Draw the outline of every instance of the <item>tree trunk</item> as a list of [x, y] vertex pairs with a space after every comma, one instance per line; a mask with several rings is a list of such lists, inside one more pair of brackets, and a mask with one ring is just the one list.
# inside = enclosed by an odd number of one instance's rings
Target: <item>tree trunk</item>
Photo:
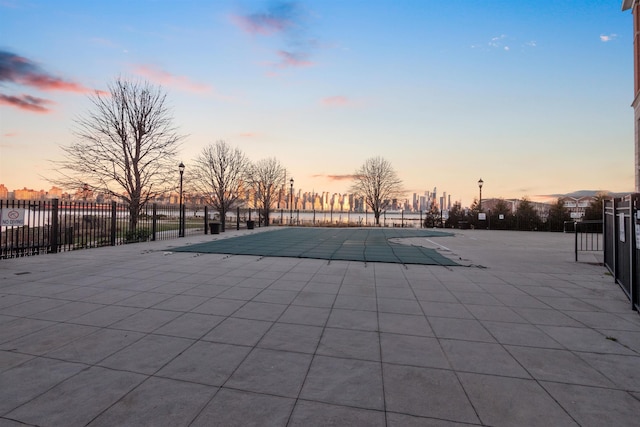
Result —
[[138, 222], [139, 216], [139, 205], [133, 201], [129, 204], [129, 230], [130, 232], [136, 230]]

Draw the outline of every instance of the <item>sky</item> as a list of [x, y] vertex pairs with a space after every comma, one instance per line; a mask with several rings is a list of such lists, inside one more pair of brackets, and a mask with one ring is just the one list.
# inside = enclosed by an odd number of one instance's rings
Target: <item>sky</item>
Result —
[[186, 137], [179, 150], [187, 181], [189, 166], [206, 145], [222, 140], [242, 149], [252, 161], [274, 156], [288, 169], [296, 190], [347, 193], [354, 173], [368, 158], [379, 156], [390, 161], [404, 185], [408, 196], [437, 188], [468, 207], [478, 195], [478, 179], [483, 179], [482, 197], [523, 198], [585, 190], [632, 192], [634, 180], [632, 14], [621, 10], [622, 0], [315, 0], [293, 1], [223, 0], [120, 0], [100, 1], [0, 0], [0, 182], [11, 190], [25, 187], [49, 190], [54, 160], [62, 158], [61, 146], [73, 141], [73, 122], [90, 110], [89, 96], [120, 77], [162, 85], [172, 110], [175, 124]]

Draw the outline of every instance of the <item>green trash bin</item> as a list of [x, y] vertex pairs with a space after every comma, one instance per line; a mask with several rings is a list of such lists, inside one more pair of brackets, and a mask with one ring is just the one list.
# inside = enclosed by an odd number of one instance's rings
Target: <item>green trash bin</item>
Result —
[[210, 230], [211, 234], [220, 234], [221, 223], [219, 222], [211, 222], [210, 224], [209, 222]]

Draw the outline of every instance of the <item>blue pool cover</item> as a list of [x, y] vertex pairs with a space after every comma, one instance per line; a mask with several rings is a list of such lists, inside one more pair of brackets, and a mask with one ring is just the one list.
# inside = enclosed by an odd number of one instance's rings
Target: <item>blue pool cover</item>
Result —
[[280, 228], [270, 231], [217, 240], [174, 249], [179, 252], [213, 253], [273, 257], [289, 257], [352, 261], [454, 266], [460, 265], [443, 256], [434, 249], [393, 243], [389, 239], [420, 237], [452, 236], [452, 234], [438, 231], [395, 228]]

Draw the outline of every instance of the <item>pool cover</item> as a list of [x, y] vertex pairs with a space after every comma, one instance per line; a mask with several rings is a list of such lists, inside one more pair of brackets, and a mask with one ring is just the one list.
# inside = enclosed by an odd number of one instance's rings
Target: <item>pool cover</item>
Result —
[[174, 249], [179, 252], [216, 253], [240, 255], [250, 255], [272, 257], [290, 257], [352, 261], [454, 266], [459, 265], [433, 249], [419, 246], [412, 246], [393, 243], [389, 239], [420, 237], [452, 236], [452, 234], [437, 231], [375, 228], [370, 229], [364, 228], [351, 229], [347, 228], [293, 228], [279, 228], [275, 230], [197, 244]]

